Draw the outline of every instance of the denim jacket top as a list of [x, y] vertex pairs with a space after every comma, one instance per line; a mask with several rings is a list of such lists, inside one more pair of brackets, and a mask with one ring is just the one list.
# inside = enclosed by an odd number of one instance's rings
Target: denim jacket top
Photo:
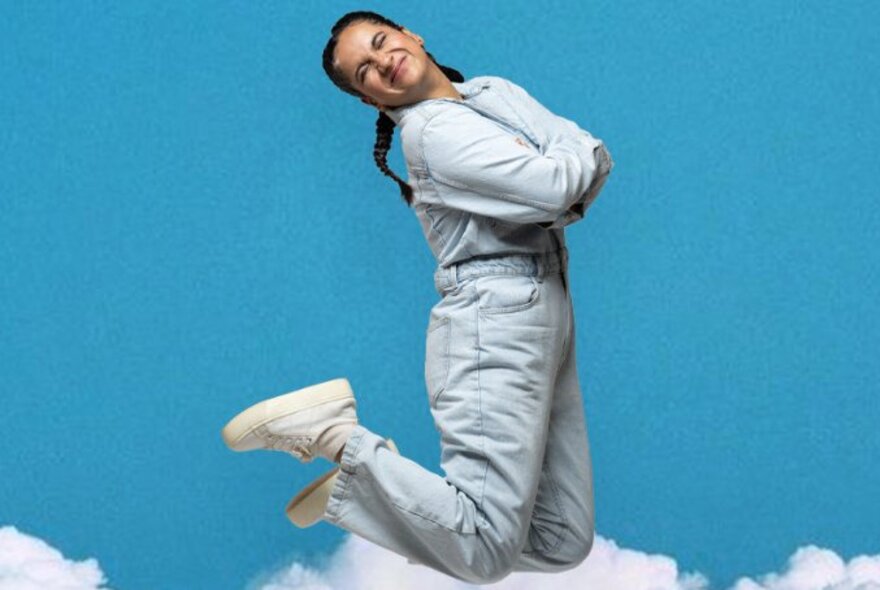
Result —
[[564, 247], [564, 227], [581, 219], [601, 188], [611, 167], [602, 167], [594, 149], [605, 144], [567, 119], [553, 114], [518, 85], [498, 76], [478, 76], [461, 83], [451, 82], [464, 99], [434, 98], [386, 110], [386, 114], [397, 124], [413, 194], [413, 207], [438, 266], [446, 267], [472, 257], [513, 253], [544, 253]]

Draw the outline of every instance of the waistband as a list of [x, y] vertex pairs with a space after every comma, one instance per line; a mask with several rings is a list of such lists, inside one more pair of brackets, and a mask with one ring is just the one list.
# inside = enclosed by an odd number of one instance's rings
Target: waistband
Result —
[[463, 281], [477, 276], [503, 274], [519, 274], [539, 277], [560, 272], [567, 269], [568, 255], [568, 250], [566, 246], [561, 246], [558, 250], [544, 253], [524, 254], [508, 254], [488, 256], [477, 256], [451, 265], [447, 267], [438, 267], [434, 274], [434, 283], [437, 290], [441, 295], [458, 287]]

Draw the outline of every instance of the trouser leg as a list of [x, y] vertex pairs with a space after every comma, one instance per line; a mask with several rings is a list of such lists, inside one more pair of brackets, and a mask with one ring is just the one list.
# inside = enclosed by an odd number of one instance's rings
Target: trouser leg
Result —
[[549, 429], [537, 499], [530, 524], [527, 543], [513, 571], [560, 571], [573, 568], [584, 560], [592, 547], [595, 525], [592, 468], [583, 401], [578, 379], [574, 337], [575, 329], [572, 315], [571, 331], [566, 348], [565, 358], [557, 377], [551, 414]]
[[501, 579], [511, 571], [527, 543], [541, 475], [557, 373], [567, 333], [564, 320], [566, 295], [558, 275], [549, 275], [539, 283], [540, 294], [535, 305], [512, 313], [483, 314], [479, 311], [473, 283], [466, 283], [458, 294], [448, 295], [432, 312], [432, 323], [438, 332], [429, 331], [427, 355], [438, 378], [429, 389], [432, 416], [441, 435], [441, 464], [443, 477], [388, 449], [383, 438], [357, 424], [342, 453], [340, 474], [325, 511], [324, 519], [424, 565], [471, 583], [486, 583]]

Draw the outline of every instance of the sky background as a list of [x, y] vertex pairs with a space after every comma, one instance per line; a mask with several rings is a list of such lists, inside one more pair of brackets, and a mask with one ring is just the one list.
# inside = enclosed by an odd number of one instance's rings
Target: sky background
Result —
[[[235, 413], [258, 400], [339, 376], [348, 377], [356, 393], [361, 424], [396, 441], [401, 453], [439, 474], [439, 435], [432, 425], [424, 382], [424, 334], [435, 293], [432, 258], [415, 216], [372, 160], [376, 112], [333, 87], [319, 64], [331, 25], [348, 10], [377, 10], [421, 35], [435, 59], [470, 76], [499, 75], [520, 84], [544, 105], [606, 141], [616, 170], [584, 220], [566, 229], [577, 327], [577, 353], [594, 466], [598, 543], [571, 583], [616, 589], [692, 587], [681, 572], [699, 572], [713, 588], [730, 588], [740, 577], [807, 568], [788, 588], [811, 588], [818, 567], [852, 583], [854, 570], [880, 589], [880, 311], [880, 190], [877, 183], [880, 147], [880, 4], [873, 2], [766, 1], [649, 3], [635, 0], [450, 2], [427, 5], [410, 2], [3, 2], [0, 6], [0, 280], [0, 590], [53, 587], [40, 575], [79, 576], [77, 590], [102, 585], [124, 590], [300, 588], [311, 571], [329, 588], [354, 588], [362, 563], [391, 563], [383, 588], [460, 588], [325, 523], [298, 530], [283, 515], [288, 499], [331, 465], [322, 459], [306, 465], [278, 452], [231, 453], [219, 431]], [[388, 164], [407, 178], [397, 135]]]

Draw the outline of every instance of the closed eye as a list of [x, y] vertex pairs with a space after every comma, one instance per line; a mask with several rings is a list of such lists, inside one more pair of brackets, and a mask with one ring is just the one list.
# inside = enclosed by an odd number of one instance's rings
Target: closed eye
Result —
[[[361, 67], [359, 71], [360, 77], [359, 75], [359, 80], [361, 84], [363, 84], [366, 74], [368, 68]], [[376, 49], [381, 49], [384, 43], [386, 36], [384, 33], [381, 33], [381, 37], [375, 45]], [[370, 62], [365, 62], [368, 66]]]

